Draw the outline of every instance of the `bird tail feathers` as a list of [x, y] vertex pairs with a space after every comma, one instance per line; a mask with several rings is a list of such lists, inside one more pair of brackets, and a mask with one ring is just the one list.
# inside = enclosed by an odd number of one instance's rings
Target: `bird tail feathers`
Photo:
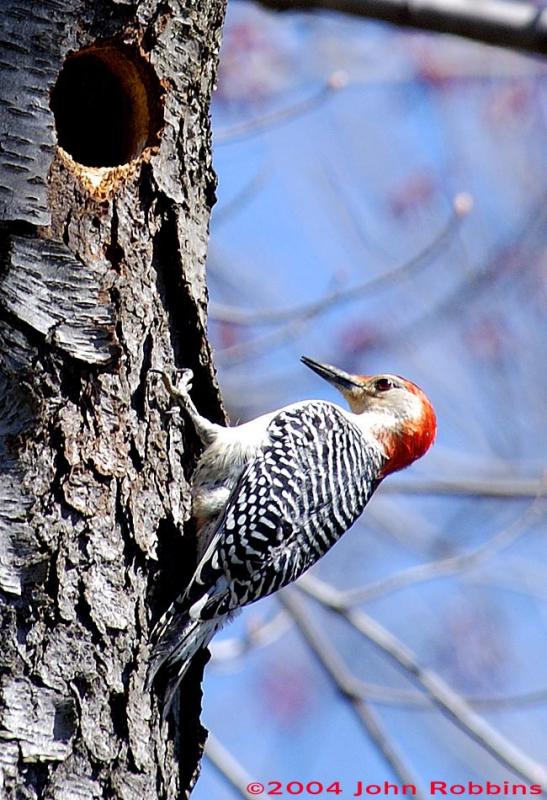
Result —
[[156, 641], [151, 656], [146, 681], [146, 688], [150, 687], [160, 669], [164, 668], [167, 678], [163, 702], [162, 719], [165, 720], [177, 689], [185, 674], [194, 655], [201, 649], [207, 646], [217, 630], [222, 626], [224, 619], [219, 618], [208, 620], [192, 619], [187, 612], [178, 612], [172, 613], [168, 611], [166, 616], [160, 620], [152, 636]]

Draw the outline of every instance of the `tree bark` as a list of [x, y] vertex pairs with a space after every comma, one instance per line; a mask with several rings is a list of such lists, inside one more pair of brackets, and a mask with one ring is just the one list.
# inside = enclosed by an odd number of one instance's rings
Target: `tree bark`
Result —
[[260, 4], [279, 11], [331, 11], [393, 23], [397, 25], [435, 32], [453, 34], [497, 46], [514, 48], [533, 53], [543, 55], [547, 52], [547, 9], [540, 9], [534, 3], [523, 0], [259, 0]]
[[192, 535], [184, 529], [190, 511], [188, 482], [198, 446], [181, 417], [165, 415], [160, 389], [147, 378], [148, 368], [191, 367], [194, 371], [194, 399], [204, 414], [214, 419], [224, 418], [206, 336], [206, 293], [204, 270], [210, 208], [214, 202], [215, 178], [211, 164], [209, 105], [217, 62], [225, 0], [145, 0], [137, 5], [130, 0], [10, 0], [3, 4], [0, 27], [0, 796], [4, 798], [179, 798], [189, 791], [195, 779], [205, 735], [199, 722], [201, 669], [195, 668], [184, 682], [179, 717], [161, 727], [155, 694], [144, 691], [150, 626], [186, 583], [194, 564]]

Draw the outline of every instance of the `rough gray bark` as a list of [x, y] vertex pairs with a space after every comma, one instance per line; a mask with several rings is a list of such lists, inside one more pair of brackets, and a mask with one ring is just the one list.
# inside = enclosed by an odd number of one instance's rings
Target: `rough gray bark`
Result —
[[[206, 294], [204, 271], [209, 214], [215, 187], [210, 148], [209, 105], [216, 67], [225, 0], [145, 0], [137, 4], [127, 0], [7, 0], [0, 18], [0, 796], [4, 798], [173, 798], [183, 796], [195, 778], [205, 734], [200, 725], [200, 668], [188, 676], [183, 688], [179, 718], [160, 728], [156, 698], [144, 691], [149, 626], [181, 588], [193, 567], [192, 536], [183, 530], [189, 515], [188, 477], [196, 456], [196, 443], [180, 418], [165, 416], [159, 391], [146, 379], [149, 367], [192, 367], [197, 405], [212, 418], [223, 417], [206, 337]], [[55, 145], [57, 136], [79, 161]]]
[[542, 54], [547, 53], [547, 9], [539, 9], [535, 3], [524, 0], [258, 0], [263, 6], [280, 11], [334, 11], [361, 17], [375, 19], [418, 29], [457, 35], [494, 45], [519, 49], [533, 53]]

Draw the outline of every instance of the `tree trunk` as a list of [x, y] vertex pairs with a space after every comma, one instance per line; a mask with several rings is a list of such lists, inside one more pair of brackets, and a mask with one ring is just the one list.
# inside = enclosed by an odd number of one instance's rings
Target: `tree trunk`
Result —
[[225, 0], [142, 0], [6, 0], [0, 20], [0, 674], [0, 796], [4, 798], [172, 798], [184, 796], [195, 779], [205, 733], [199, 722], [201, 669], [194, 669], [184, 683], [178, 718], [161, 727], [155, 693], [144, 691], [150, 625], [185, 585], [195, 563], [192, 536], [183, 529], [189, 514], [189, 479], [198, 444], [180, 416], [167, 416], [160, 388], [146, 377], [150, 367], [191, 367], [195, 373], [193, 398], [206, 416], [223, 418], [206, 336], [206, 292], [204, 272], [209, 216], [216, 182], [211, 165], [209, 105], [217, 61]]

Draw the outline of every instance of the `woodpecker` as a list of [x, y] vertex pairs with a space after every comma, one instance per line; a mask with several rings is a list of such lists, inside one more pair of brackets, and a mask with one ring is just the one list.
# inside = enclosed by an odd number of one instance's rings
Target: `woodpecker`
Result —
[[199, 563], [188, 587], [165, 612], [151, 633], [152, 651], [146, 684], [150, 686], [161, 667], [167, 671], [163, 718], [195, 652], [207, 646], [213, 636], [238, 609], [274, 592], [299, 578], [307, 569], [321, 558], [359, 517], [379, 484], [388, 474], [404, 468], [425, 454], [436, 436], [436, 416], [430, 401], [417, 385], [397, 375], [359, 376], [302, 356], [302, 362], [339, 390], [349, 404], [349, 410], [327, 401], [310, 400], [298, 402], [231, 428], [216, 424], [199, 415], [190, 397], [191, 371], [186, 371], [176, 386], [165, 373], [160, 373], [167, 391], [187, 412], [204, 447], [192, 480], [193, 515], [197, 524], [200, 547]]

